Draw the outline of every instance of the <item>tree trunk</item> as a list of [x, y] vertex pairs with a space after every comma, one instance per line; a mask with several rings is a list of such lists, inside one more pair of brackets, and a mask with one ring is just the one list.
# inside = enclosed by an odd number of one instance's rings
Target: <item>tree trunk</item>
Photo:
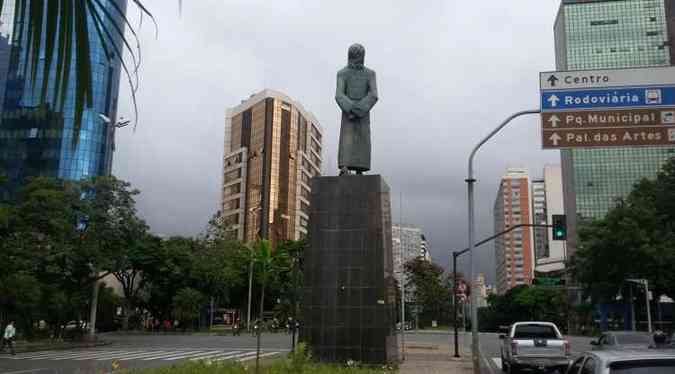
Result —
[[265, 282], [262, 283], [261, 292], [260, 311], [260, 321], [262, 324], [263, 320], [264, 306], [265, 286]]
[[99, 281], [95, 279], [93, 286], [91, 303], [90, 308], [90, 314], [89, 323], [88, 336], [90, 340], [95, 340], [96, 326], [97, 307], [99, 290]]

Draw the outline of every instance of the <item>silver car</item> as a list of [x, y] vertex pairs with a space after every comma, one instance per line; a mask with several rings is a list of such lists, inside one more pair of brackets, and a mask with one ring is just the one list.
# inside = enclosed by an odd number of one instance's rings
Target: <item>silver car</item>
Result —
[[671, 350], [655, 350], [646, 349], [633, 351], [628, 350], [606, 351], [591, 351], [583, 353], [579, 358], [575, 359], [566, 372], [568, 374], [671, 374], [675, 373], [675, 352]]

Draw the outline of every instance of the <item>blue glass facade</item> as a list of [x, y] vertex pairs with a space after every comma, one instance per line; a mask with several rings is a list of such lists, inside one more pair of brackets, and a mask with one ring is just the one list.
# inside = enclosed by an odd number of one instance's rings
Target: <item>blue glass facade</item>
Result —
[[[21, 30], [28, 26], [28, 18], [15, 17], [11, 56], [3, 110], [0, 123], [0, 173], [8, 177], [9, 182], [4, 188], [0, 197], [10, 198], [27, 177], [48, 176], [72, 180], [110, 174], [114, 147], [114, 129], [101, 118], [100, 113], [116, 122], [121, 62], [116, 56], [108, 56], [102, 45], [90, 16], [89, 23], [90, 55], [93, 73], [93, 107], [85, 108], [77, 145], [73, 141], [75, 122], [75, 64], [73, 59], [70, 75], [71, 79], [63, 106], [59, 106], [52, 89], [56, 78], [56, 62], [47, 75], [43, 74], [45, 50], [40, 50], [40, 59], [35, 80], [30, 79], [30, 66], [25, 77], [25, 69], [30, 60], [25, 55], [27, 40], [26, 33]], [[100, 0], [100, 6], [106, 7], [109, 14], [115, 17], [111, 20], [103, 17], [104, 22], [115, 22], [120, 29], [124, 30], [124, 18], [113, 5], [113, 1], [122, 12], [126, 12], [127, 0]], [[45, 103], [40, 103], [41, 87], [46, 79], [50, 87]], [[122, 39], [113, 31], [118, 48], [108, 47], [108, 51], [121, 50]], [[107, 28], [114, 31], [114, 26], [110, 24]]]

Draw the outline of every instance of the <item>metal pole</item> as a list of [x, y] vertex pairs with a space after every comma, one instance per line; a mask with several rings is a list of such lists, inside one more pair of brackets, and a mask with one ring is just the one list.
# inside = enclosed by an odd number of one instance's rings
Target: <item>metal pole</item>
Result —
[[645, 296], [646, 302], [647, 316], [648, 332], [652, 334], [652, 323], [650, 305], [649, 295], [648, 280], [644, 278], [643, 283], [645, 287]]
[[253, 261], [251, 260], [249, 264], [249, 275], [248, 294], [248, 298], [247, 319], [247, 329], [249, 333], [252, 331], [251, 320], [252, 295], [253, 270]]
[[457, 283], [458, 279], [457, 274], [457, 259], [458, 255], [456, 251], [452, 253], [453, 259], [453, 301], [454, 337], [454, 357], [459, 358], [458, 335], [458, 322], [457, 317], [458, 313], [457, 294]]
[[401, 248], [401, 256], [403, 263], [403, 268], [401, 272], [401, 338], [402, 344], [401, 348], [402, 354], [402, 360], [405, 360], [405, 277], [405, 270], [406, 255], [404, 251], [403, 243], [402, 239], [403, 225], [403, 194], [401, 191], [400, 195], [399, 224], [399, 232]]
[[629, 292], [631, 311], [631, 325], [632, 331], [636, 331], [636, 320], [635, 309], [633, 293], [632, 285], [633, 284], [629, 283]]
[[479, 342], [477, 309], [477, 293], [475, 289], [475, 266], [473, 252], [475, 245], [475, 228], [474, 185], [476, 181], [474, 177], [473, 162], [475, 156], [480, 147], [495, 135], [511, 121], [520, 116], [530, 114], [540, 114], [540, 109], [517, 112], [509, 117], [504, 121], [487, 136], [476, 145], [469, 156], [468, 165], [467, 181], [468, 201], [468, 229], [470, 262], [470, 274], [469, 278], [471, 287], [471, 305], [472, 351], [473, 373], [480, 374]]

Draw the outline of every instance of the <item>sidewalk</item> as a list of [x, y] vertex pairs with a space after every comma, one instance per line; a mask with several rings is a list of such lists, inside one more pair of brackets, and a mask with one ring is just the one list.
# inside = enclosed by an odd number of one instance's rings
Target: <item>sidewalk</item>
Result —
[[472, 365], [470, 356], [468, 357], [454, 358], [449, 345], [445, 344], [427, 344], [412, 342], [406, 343], [406, 350], [405, 361], [399, 366], [400, 374], [467, 374], [472, 372]]

